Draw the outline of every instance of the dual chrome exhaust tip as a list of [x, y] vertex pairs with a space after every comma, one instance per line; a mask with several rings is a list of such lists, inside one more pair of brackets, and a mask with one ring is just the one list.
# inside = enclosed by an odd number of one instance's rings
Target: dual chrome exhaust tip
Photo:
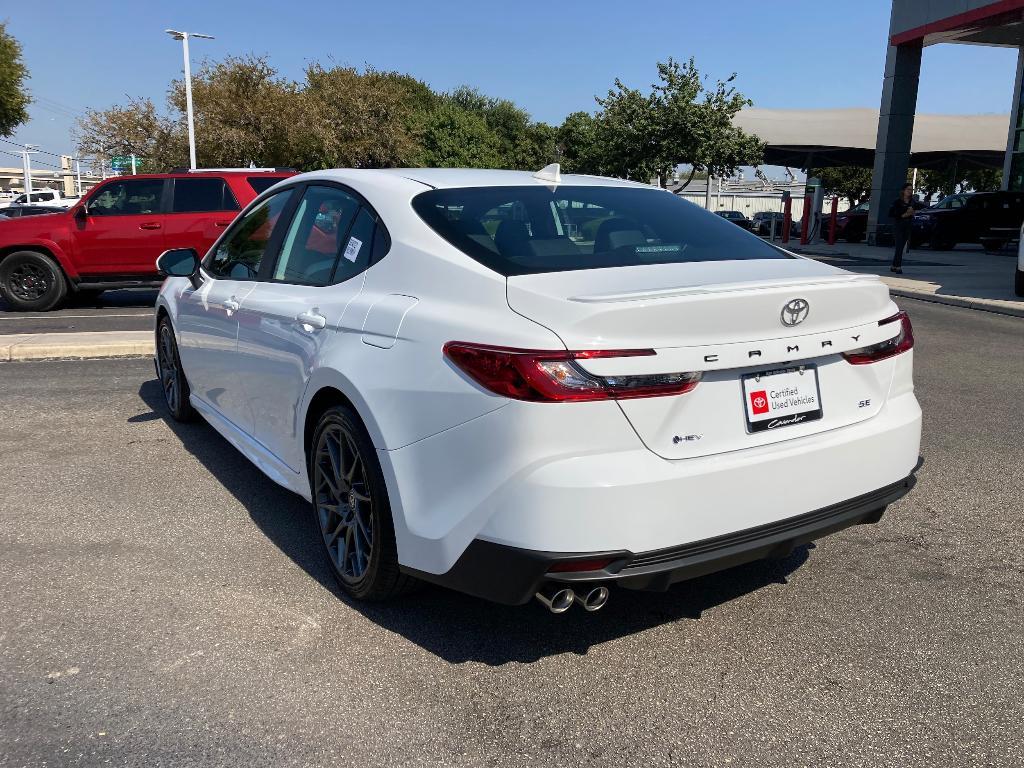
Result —
[[585, 585], [579, 593], [568, 587], [549, 585], [536, 593], [535, 598], [553, 613], [558, 614], [564, 613], [570, 609], [575, 602], [581, 605], [585, 611], [592, 612], [598, 611], [605, 606], [610, 595], [608, 588], [601, 585], [593, 586]]

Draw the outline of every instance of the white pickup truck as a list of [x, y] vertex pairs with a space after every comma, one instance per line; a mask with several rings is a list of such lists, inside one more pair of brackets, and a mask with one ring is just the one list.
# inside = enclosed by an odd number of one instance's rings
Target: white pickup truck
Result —
[[69, 208], [76, 204], [81, 199], [77, 197], [65, 197], [59, 190], [51, 189], [40, 189], [29, 194], [23, 193], [8, 201], [0, 201], [0, 208], [13, 207], [21, 205], [45, 205], [58, 207]]

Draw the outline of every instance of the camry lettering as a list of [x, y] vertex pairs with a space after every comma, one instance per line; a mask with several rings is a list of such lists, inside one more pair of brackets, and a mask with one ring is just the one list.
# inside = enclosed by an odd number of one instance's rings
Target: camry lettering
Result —
[[787, 346], [787, 353], [792, 352], [799, 351], [799, 345], [796, 345], [792, 346]]
[[821, 344], [822, 348], [829, 347], [833, 345], [831, 340], [825, 340], [821, 342]]
[[705, 355], [704, 361], [709, 363], [713, 362], [717, 362], [719, 360], [719, 356], [716, 354], [711, 355]]
[[752, 350], [748, 352], [748, 358], [758, 357], [762, 356], [762, 354], [761, 350]]

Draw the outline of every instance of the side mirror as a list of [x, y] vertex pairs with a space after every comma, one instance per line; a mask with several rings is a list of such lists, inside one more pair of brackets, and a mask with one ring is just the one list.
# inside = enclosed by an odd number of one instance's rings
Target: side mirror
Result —
[[83, 202], [75, 208], [74, 215], [75, 219], [83, 223], [87, 218], [88, 214], [87, 207]]
[[156, 268], [159, 274], [164, 276], [181, 277], [188, 277], [194, 286], [198, 288], [200, 282], [198, 278], [199, 260], [197, 252], [191, 248], [179, 248], [164, 251], [156, 261]]

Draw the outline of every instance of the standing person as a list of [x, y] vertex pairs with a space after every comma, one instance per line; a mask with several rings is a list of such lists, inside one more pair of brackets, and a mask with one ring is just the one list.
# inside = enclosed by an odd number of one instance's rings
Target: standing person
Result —
[[893, 202], [889, 211], [889, 216], [893, 221], [895, 248], [894, 258], [890, 269], [892, 273], [902, 274], [902, 259], [911, 238], [914, 210], [912, 202], [913, 193], [912, 184], [905, 184], [901, 191], [900, 197]]

